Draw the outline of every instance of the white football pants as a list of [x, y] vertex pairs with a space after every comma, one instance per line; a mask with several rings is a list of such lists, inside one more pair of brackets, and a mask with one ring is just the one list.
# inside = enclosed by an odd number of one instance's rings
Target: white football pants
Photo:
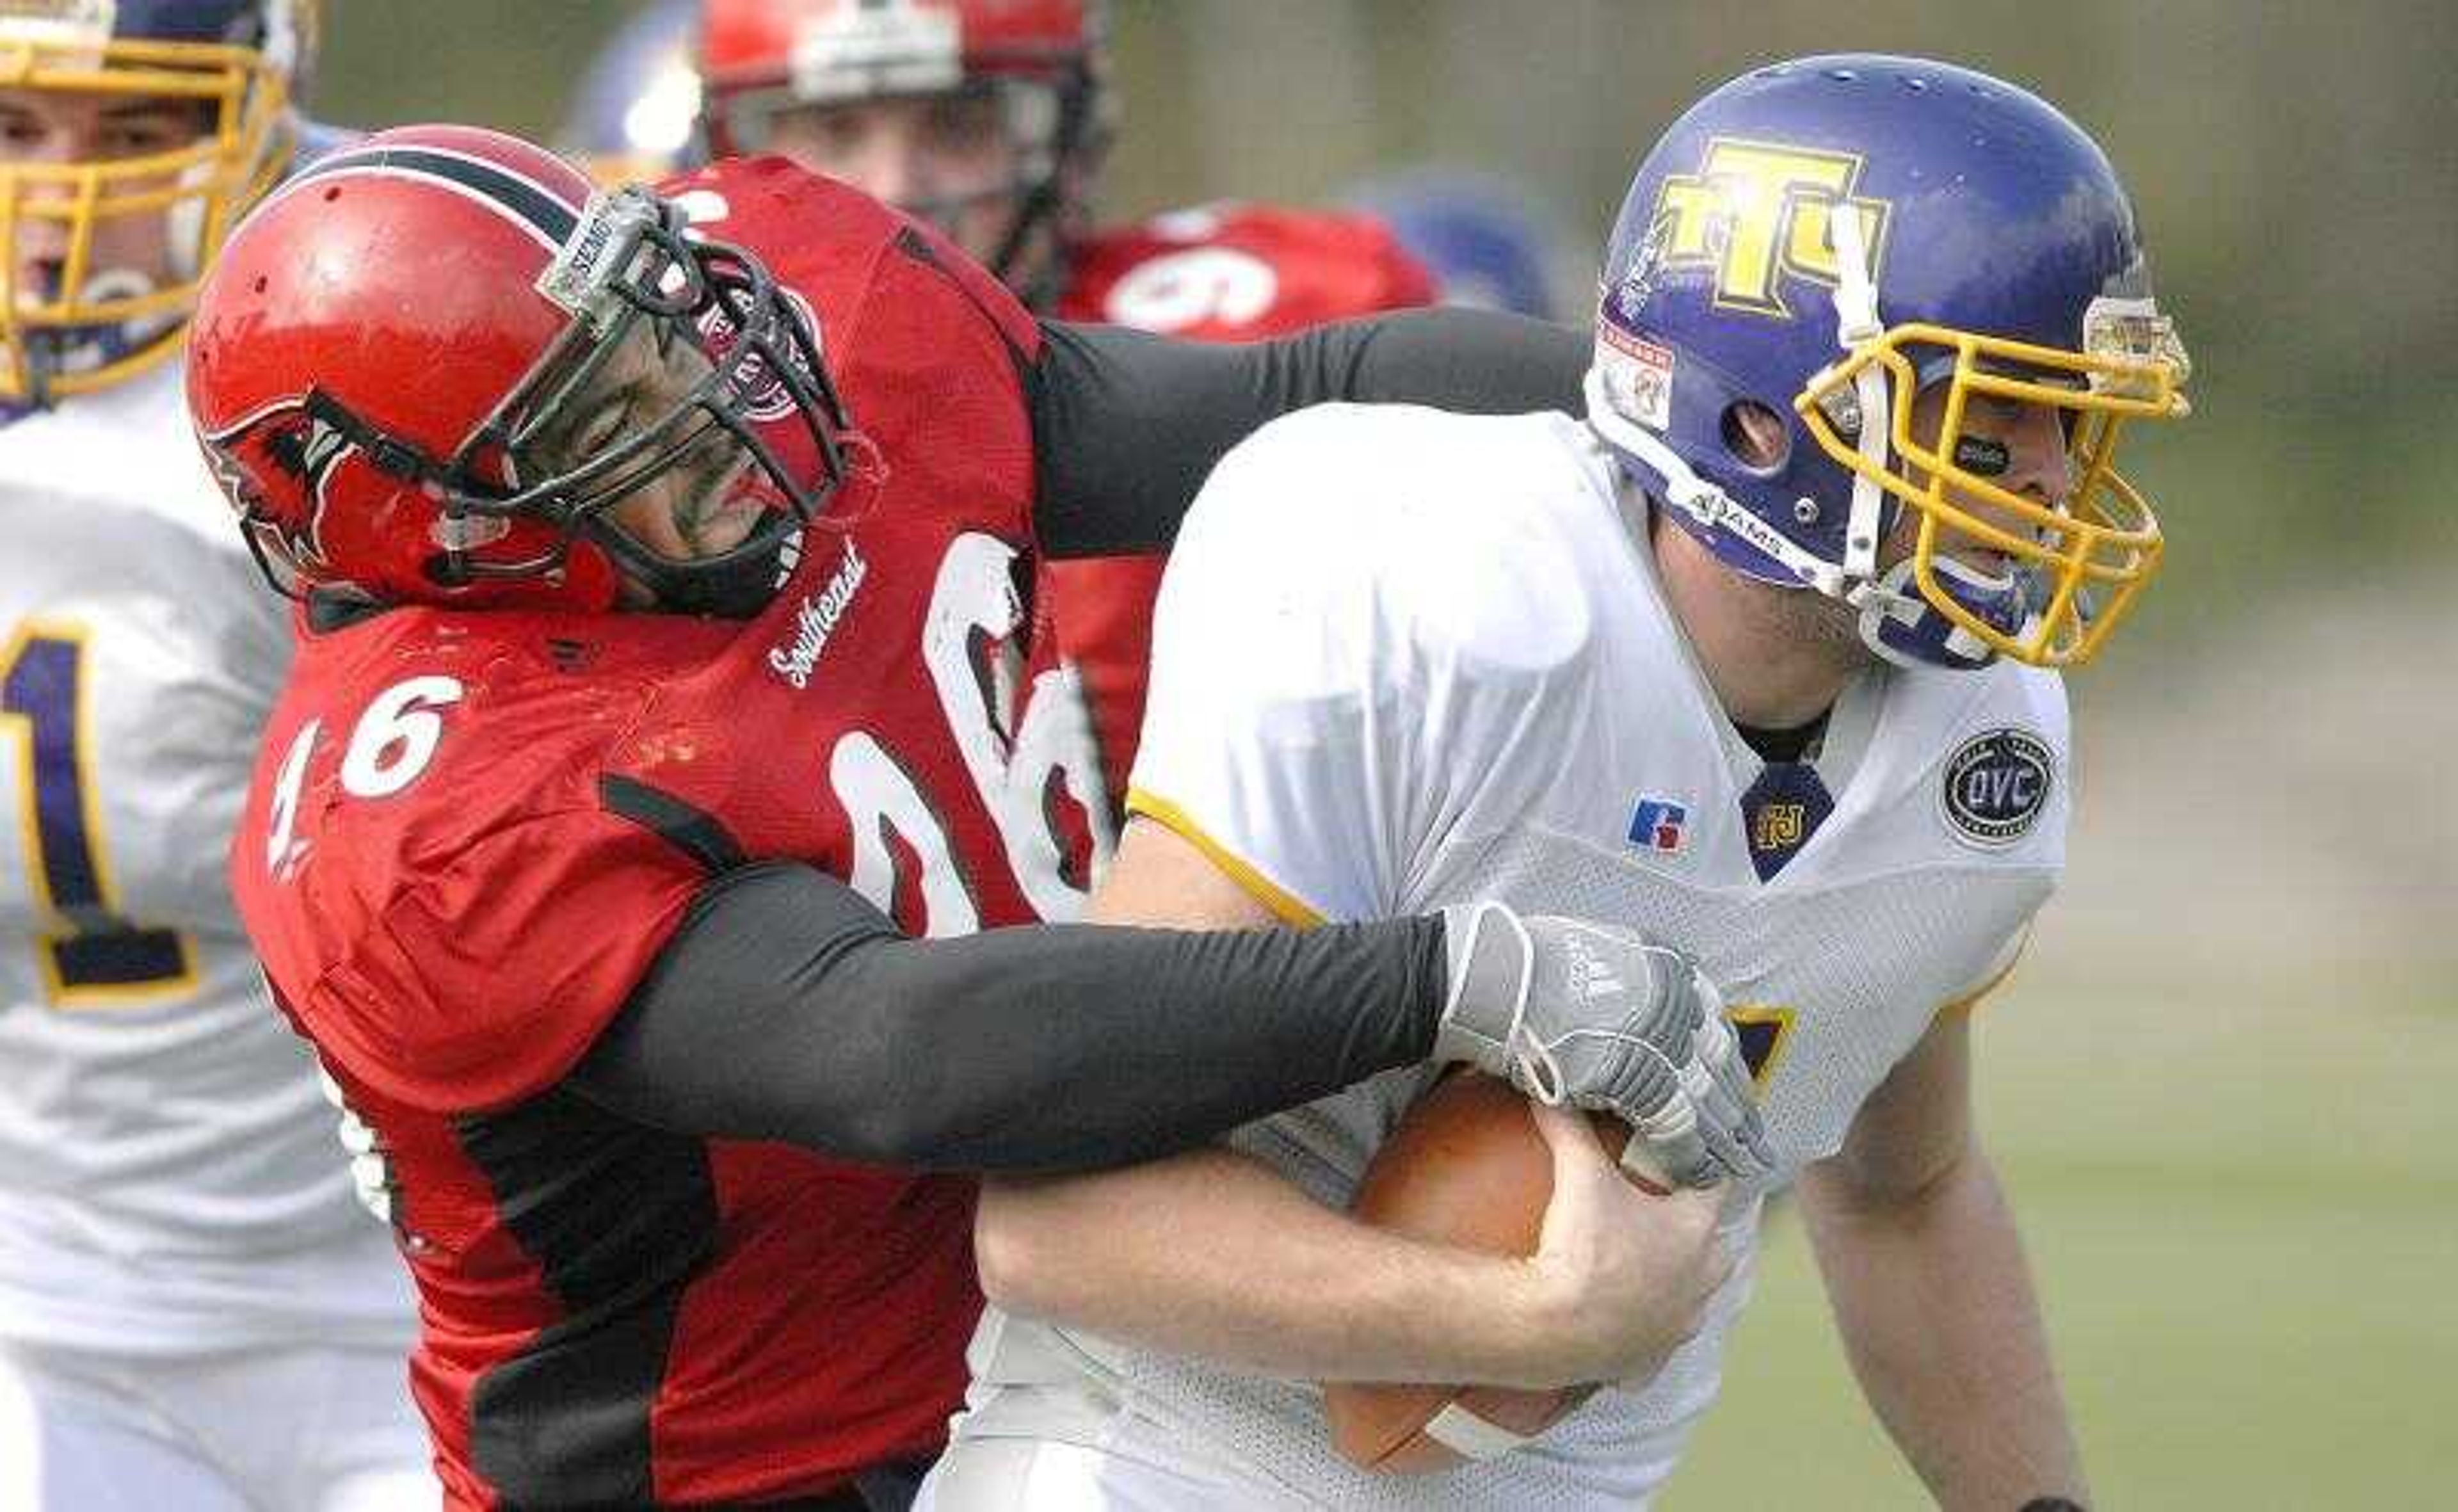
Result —
[[0, 1512], [433, 1512], [442, 1502], [424, 1427], [409, 1399], [405, 1358], [394, 1346], [263, 1348], [189, 1358], [141, 1359], [0, 1342]]

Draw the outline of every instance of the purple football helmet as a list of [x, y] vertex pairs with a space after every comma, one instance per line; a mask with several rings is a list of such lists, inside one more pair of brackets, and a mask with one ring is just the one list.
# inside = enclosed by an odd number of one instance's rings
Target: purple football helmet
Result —
[[1360, 208], [1384, 219], [1407, 250], [1434, 273], [1444, 302], [1502, 310], [1542, 320], [1557, 318], [1552, 277], [1558, 243], [1539, 212], [1500, 179], [1460, 170], [1428, 169], [1368, 184], [1347, 197]]
[[[2152, 508], [2111, 465], [2126, 421], [2184, 416], [2185, 350], [2155, 302], [2133, 209], [2112, 167], [2091, 137], [2050, 105], [2013, 86], [1954, 66], [1901, 57], [1846, 54], [1760, 68], [1713, 92], [1677, 119], [1639, 167], [1607, 251], [1589, 387], [1590, 421], [1634, 479], [1730, 569], [1765, 582], [1823, 592], [1856, 606], [1870, 647], [1899, 664], [1974, 668], [2004, 654], [2039, 666], [2076, 665], [2094, 652], [2158, 565], [2162, 539]], [[2045, 405], [2065, 429], [2071, 487], [2048, 500], [1996, 484], [2004, 447], [1964, 429], [1967, 406]], [[1940, 384], [1939, 424], [1913, 434], [1914, 399]], [[1907, 507], [1915, 512], [1908, 548], [1889, 547]]]

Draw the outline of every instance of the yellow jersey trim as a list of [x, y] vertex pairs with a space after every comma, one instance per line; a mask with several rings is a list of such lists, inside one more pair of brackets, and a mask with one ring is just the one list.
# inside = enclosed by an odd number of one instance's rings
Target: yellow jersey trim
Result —
[[1140, 815], [1156, 821], [1197, 848], [1213, 864], [1282, 922], [1300, 928], [1313, 928], [1325, 922], [1325, 917], [1265, 876], [1262, 872], [1213, 838], [1177, 804], [1140, 788], [1130, 788], [1124, 807], [1130, 816]]
[[1958, 1014], [1968, 1017], [2010, 976], [2030, 945], [2031, 931], [2027, 926], [2021, 940], [2003, 966], [1978, 987], [1957, 999], [1948, 1002], [1938, 1009], [1936, 1017]]
[[1725, 1016], [1737, 1032], [1745, 1025], [1768, 1026], [1773, 1030], [1765, 1053], [1756, 1064], [1748, 1066], [1755, 1087], [1762, 1099], [1789, 1045], [1797, 1016], [1793, 1008], [1760, 1004], [1742, 1004], [1728, 1006]]

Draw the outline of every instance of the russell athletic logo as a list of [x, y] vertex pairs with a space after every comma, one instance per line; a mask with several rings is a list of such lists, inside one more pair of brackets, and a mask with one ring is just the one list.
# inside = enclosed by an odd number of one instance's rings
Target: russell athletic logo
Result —
[[1660, 797], [1651, 796], [1640, 798], [1636, 804], [1628, 833], [1628, 839], [1635, 845], [1664, 854], [1676, 854], [1683, 849], [1687, 839], [1685, 806]]
[[841, 562], [823, 589], [806, 598], [797, 612], [792, 645], [771, 648], [768, 659], [772, 669], [796, 690], [806, 689], [817, 663], [867, 574], [867, 564], [851, 539], [846, 540]]

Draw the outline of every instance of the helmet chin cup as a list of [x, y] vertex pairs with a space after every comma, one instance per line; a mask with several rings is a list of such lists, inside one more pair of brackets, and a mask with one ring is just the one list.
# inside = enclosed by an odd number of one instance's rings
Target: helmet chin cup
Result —
[[[1860, 637], [1872, 652], [1892, 664], [1910, 669], [1937, 668], [1974, 672], [1994, 663], [1997, 652], [1988, 642], [1957, 623], [1928, 600], [1916, 579], [1916, 560], [1908, 556], [1858, 593]], [[1993, 576], [1948, 556], [1933, 557], [1929, 576], [1938, 590], [1951, 597], [1956, 605], [2010, 637], [2026, 635], [2035, 620], [2031, 594], [2019, 571]]]

